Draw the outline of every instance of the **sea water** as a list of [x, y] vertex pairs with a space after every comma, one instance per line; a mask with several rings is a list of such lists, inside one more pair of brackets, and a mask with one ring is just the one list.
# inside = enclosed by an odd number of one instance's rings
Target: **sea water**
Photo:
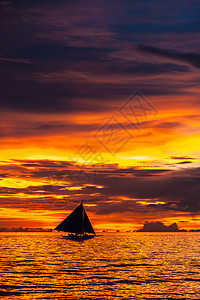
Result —
[[99, 233], [94, 239], [82, 241], [72, 241], [63, 239], [59, 233], [47, 232], [49, 233], [0, 233], [0, 273], [0, 299], [127, 299], [200, 299], [200, 233], [191, 232], [165, 233]]

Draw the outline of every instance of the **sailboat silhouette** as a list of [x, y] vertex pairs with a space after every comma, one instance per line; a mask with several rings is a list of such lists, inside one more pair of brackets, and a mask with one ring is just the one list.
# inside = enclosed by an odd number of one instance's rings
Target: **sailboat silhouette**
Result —
[[93, 238], [96, 235], [85, 210], [83, 206], [83, 200], [82, 203], [65, 219], [57, 226], [54, 230], [66, 232], [71, 233], [67, 236], [63, 236], [64, 238], [76, 240], [81, 240]]

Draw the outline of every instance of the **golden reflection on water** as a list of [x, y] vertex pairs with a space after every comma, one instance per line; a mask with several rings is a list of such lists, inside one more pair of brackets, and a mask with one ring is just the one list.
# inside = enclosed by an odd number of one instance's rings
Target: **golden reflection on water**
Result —
[[102, 233], [93, 239], [80, 242], [62, 239], [58, 233], [0, 233], [1, 247], [0, 253], [1, 275], [0, 283], [2, 299], [170, 299], [200, 299], [200, 233]]

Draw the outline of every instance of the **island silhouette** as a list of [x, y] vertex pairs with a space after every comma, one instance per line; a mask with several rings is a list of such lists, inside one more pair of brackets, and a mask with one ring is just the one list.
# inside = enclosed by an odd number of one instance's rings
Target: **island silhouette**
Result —
[[151, 222], [145, 221], [145, 222], [142, 229], [136, 231], [139, 232], [178, 232], [182, 231], [186, 232], [186, 230], [184, 229], [179, 229], [176, 223], [174, 223], [168, 226], [164, 225], [163, 223], [159, 221], [155, 222]]

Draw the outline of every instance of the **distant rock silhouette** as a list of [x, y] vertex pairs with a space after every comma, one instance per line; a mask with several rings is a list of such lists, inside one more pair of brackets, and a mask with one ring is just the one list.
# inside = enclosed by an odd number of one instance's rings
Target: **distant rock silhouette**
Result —
[[181, 230], [180, 231], [176, 223], [174, 223], [168, 226], [164, 225], [163, 223], [158, 221], [156, 222], [151, 222], [145, 221], [145, 224], [144, 224], [142, 229], [138, 230], [138, 232], [172, 232], [187, 231], [183, 229]]

